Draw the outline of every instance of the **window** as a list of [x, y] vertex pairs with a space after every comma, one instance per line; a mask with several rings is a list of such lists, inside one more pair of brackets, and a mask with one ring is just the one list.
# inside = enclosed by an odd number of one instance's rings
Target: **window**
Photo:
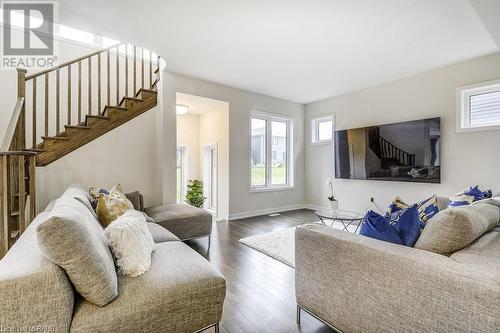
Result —
[[311, 120], [312, 144], [327, 143], [331, 142], [332, 138], [333, 124], [331, 115], [326, 117], [316, 118]]
[[457, 89], [457, 132], [477, 131], [500, 129], [500, 80], [464, 87]]
[[204, 173], [203, 177], [204, 183], [204, 194], [207, 199], [205, 202], [205, 208], [213, 212], [216, 212], [217, 198], [217, 145], [209, 145], [204, 147], [204, 160], [203, 165]]
[[184, 202], [186, 185], [186, 147], [178, 147], [176, 153], [176, 198], [178, 204]]
[[292, 166], [290, 161], [292, 142], [291, 143], [292, 123], [290, 119], [263, 113], [256, 112], [252, 112], [250, 121], [251, 133], [250, 171], [251, 185], [251, 189], [255, 191], [264, 190], [270, 190], [278, 188], [286, 188], [292, 186]]

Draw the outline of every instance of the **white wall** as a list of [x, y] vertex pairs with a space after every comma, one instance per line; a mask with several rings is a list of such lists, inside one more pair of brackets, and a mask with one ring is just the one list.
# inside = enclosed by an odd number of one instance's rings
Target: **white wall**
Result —
[[[175, 145], [176, 131], [175, 126], [176, 118], [175, 111], [176, 91], [229, 102], [229, 157], [230, 161], [229, 180], [229, 218], [243, 217], [254, 212], [266, 212], [277, 209], [302, 206], [304, 201], [304, 130], [303, 122], [304, 116], [303, 105], [220, 85], [214, 83], [166, 72], [162, 72], [165, 110], [163, 124], [165, 128], [162, 141], [165, 145], [162, 150], [163, 154], [163, 176], [164, 202], [175, 202], [175, 157]], [[255, 109], [285, 115], [293, 118], [295, 123], [294, 139], [295, 188], [291, 190], [265, 193], [249, 193], [249, 113], [250, 109]]]
[[63, 193], [67, 186], [73, 183], [78, 183], [86, 187], [93, 186], [97, 187], [110, 188], [119, 182], [125, 192], [140, 191], [144, 196], [146, 207], [161, 204], [161, 183], [156, 180], [156, 135], [155, 126], [157, 113], [160, 109], [156, 107], [69, 154], [44, 167], [37, 167], [37, 206], [39, 210], [43, 209], [51, 200]]
[[200, 116], [198, 115], [184, 114], [186, 115], [180, 115], [176, 117], [177, 123], [177, 146], [182, 146], [186, 148], [186, 156], [185, 156], [187, 168], [186, 173], [186, 180], [195, 179], [201, 179], [202, 174], [199, 170], [201, 165], [200, 160], [201, 153], [200, 148]]
[[358, 180], [335, 180], [334, 185], [340, 208], [363, 212], [369, 204], [370, 197], [374, 197], [376, 202], [385, 208], [397, 194], [410, 203], [423, 199], [435, 193], [442, 196], [448, 196], [461, 190], [467, 186], [478, 184], [483, 188], [489, 188], [500, 191], [500, 178], [498, 174], [500, 163], [499, 145], [500, 141], [500, 131], [479, 132], [458, 134], [455, 131], [455, 89], [461, 86], [500, 78], [500, 53], [496, 53], [381, 85], [375, 87], [309, 104], [305, 106], [306, 122], [306, 181], [306, 202], [311, 205], [320, 206], [328, 206], [327, 191], [324, 181], [329, 175], [331, 171], [332, 152], [331, 145], [310, 145], [310, 117], [334, 112], [336, 116], [336, 129], [354, 128], [431, 117], [441, 117], [442, 165], [442, 184], [413, 184], [397, 182]]
[[200, 134], [201, 170], [205, 169], [203, 154], [203, 148], [208, 145], [216, 145], [217, 147], [217, 209], [216, 220], [227, 220], [229, 215], [229, 209], [230, 187], [229, 183], [230, 173], [229, 116], [229, 107], [226, 103], [226, 106], [220, 109], [216, 109], [202, 114], [200, 117]]

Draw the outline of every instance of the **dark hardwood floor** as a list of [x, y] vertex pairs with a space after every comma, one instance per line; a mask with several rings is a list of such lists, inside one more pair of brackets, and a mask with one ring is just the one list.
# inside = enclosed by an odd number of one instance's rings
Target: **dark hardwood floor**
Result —
[[[227, 282], [227, 289], [223, 315], [220, 327], [220, 332], [229, 333], [259, 333], [263, 332], [276, 333], [294, 332], [315, 333], [334, 332], [332, 330], [306, 313], [302, 311], [301, 326], [296, 324], [296, 309], [294, 279], [294, 269], [240, 243], [239, 239], [250, 236], [311, 222], [318, 221], [317, 217], [309, 210], [297, 210], [281, 213], [278, 217], [262, 216], [238, 220], [229, 222], [225, 221], [214, 223], [212, 237], [212, 244], [209, 257], [210, 261], [223, 273]], [[201, 254], [206, 256], [207, 242], [206, 238], [186, 242]], [[213, 332], [212, 328], [206, 332]]]

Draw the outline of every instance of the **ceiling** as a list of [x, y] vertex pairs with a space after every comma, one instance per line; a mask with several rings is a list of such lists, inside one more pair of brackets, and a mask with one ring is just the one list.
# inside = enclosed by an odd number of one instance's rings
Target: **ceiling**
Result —
[[115, 39], [138, 44], [159, 53], [166, 61], [168, 71], [203, 79], [246, 90], [301, 103], [306, 103], [357, 90], [453, 63], [498, 51], [499, 33], [491, 29], [500, 29], [498, 22], [500, 11], [498, 0], [327, 0], [246, 0], [151, 0], [139, 2], [135, 0], [60, 0], [59, 19], [60, 23]]
[[194, 95], [184, 93], [176, 92], [176, 104], [187, 105], [189, 109], [187, 114], [196, 115], [201, 115], [208, 112], [218, 110], [224, 110], [229, 108], [228, 102], [212, 99]]

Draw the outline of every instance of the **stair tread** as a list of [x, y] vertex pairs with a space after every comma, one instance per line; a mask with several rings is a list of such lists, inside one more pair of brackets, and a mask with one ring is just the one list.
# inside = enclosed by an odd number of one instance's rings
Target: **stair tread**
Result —
[[103, 119], [107, 119], [109, 120], [110, 118], [106, 116], [98, 115], [88, 115], [85, 117], [92, 118]]
[[18, 230], [14, 230], [16, 231], [11, 231], [10, 236], [11, 239], [17, 238], [17, 237], [20, 233], [20, 231]]
[[13, 218], [15, 216], [19, 216], [19, 211], [14, 211], [10, 214]]
[[76, 125], [65, 125], [65, 128], [68, 129], [68, 128], [75, 129], [92, 129], [88, 126]]
[[106, 105], [105, 108], [117, 109], [122, 110], [127, 110], [127, 108], [118, 106]]
[[70, 139], [66, 137], [54, 136], [42, 136], [42, 139], [47, 140], [68, 140]]
[[36, 148], [31, 148], [29, 149], [23, 149], [26, 151], [41, 153], [41, 152], [45, 152], [45, 150], [44, 149]]
[[[16, 197], [19, 197], [19, 193], [17, 193], [13, 195]], [[25, 192], [23, 193], [26, 195], [29, 193]]]
[[157, 93], [157, 92], [156, 90], [144, 88], [140, 88], [140, 91], [143, 91], [153, 93]]
[[130, 100], [137, 101], [141, 102], [145, 100], [144, 99], [135, 97], [123, 97], [124, 100]]

